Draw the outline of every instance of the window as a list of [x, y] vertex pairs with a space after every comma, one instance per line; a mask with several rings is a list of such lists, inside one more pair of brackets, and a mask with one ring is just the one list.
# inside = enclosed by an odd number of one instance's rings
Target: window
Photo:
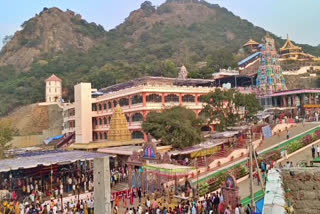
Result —
[[99, 105], [99, 111], [103, 110], [102, 109], [102, 105], [100, 103]]
[[103, 109], [106, 110], [107, 108], [107, 104], [105, 102], [103, 105]]
[[132, 133], [132, 139], [143, 139], [144, 137], [143, 133], [140, 131], [135, 131], [133, 132]]
[[108, 123], [110, 126], [111, 121], [111, 117], [108, 117]]
[[134, 104], [138, 104], [143, 102], [142, 97], [141, 95], [136, 95], [132, 97], [131, 98], [131, 102], [134, 106]]
[[102, 120], [104, 121], [104, 125], [108, 124], [107, 123], [107, 119], [105, 118]]
[[96, 132], [94, 132], [93, 135], [93, 139], [96, 140], [97, 140], [98, 136]]
[[127, 122], [129, 122], [129, 117], [130, 116], [126, 115], [125, 114]]
[[113, 103], [114, 109], [117, 105], [117, 101], [115, 100], [114, 99]]
[[95, 118], [93, 118], [94, 125], [97, 126], [98, 124], [97, 123], [97, 119]]
[[112, 103], [110, 102], [108, 102], [108, 109], [112, 109]]
[[99, 125], [102, 125], [102, 120], [103, 119], [99, 118]]
[[141, 113], [135, 113], [132, 117], [132, 122], [143, 121], [143, 117]]
[[182, 97], [182, 101], [185, 102], [195, 102], [195, 97], [191, 95], [185, 95]]
[[104, 132], [104, 139], [107, 139], [107, 134], [108, 133]]
[[128, 106], [129, 104], [129, 99], [125, 98], [121, 98], [119, 102], [120, 106]]
[[179, 97], [177, 95], [171, 94], [169, 96], [168, 94], [165, 98], [165, 102], [179, 102]]
[[99, 133], [99, 136], [100, 140], [104, 138], [103, 137], [102, 133]]
[[97, 108], [96, 104], [92, 104], [92, 111], [96, 111], [97, 109]]
[[151, 94], [147, 96], [146, 99], [147, 102], [161, 103], [162, 101], [162, 97], [159, 95], [155, 94]]

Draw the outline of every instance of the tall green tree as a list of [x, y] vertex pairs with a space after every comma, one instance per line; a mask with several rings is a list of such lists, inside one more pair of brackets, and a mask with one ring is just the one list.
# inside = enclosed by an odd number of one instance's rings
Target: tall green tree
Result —
[[201, 142], [201, 121], [197, 119], [196, 114], [192, 110], [181, 107], [173, 107], [162, 112], [155, 112], [149, 113], [146, 119], [142, 124], [142, 128], [144, 132], [149, 133], [157, 140], [161, 140], [164, 145], [171, 145], [175, 148], [179, 148], [179, 149], [191, 146]]
[[208, 123], [216, 122], [217, 123], [215, 127], [217, 131], [222, 131], [228, 127], [236, 125], [240, 120], [244, 118], [248, 121], [252, 121], [254, 119], [257, 112], [262, 109], [259, 103], [254, 94], [243, 94], [233, 89], [227, 90], [222, 90], [218, 88], [213, 92], [211, 92], [204, 97], [205, 106], [203, 112], [205, 117], [207, 117]]
[[5, 157], [5, 151], [11, 148], [11, 145], [8, 143], [12, 140], [13, 134], [13, 129], [11, 125], [11, 122], [7, 120], [0, 120], [0, 159], [6, 158]]

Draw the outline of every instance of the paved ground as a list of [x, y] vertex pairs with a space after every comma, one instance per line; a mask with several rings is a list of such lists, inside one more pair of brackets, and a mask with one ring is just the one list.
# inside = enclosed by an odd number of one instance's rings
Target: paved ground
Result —
[[[264, 143], [258, 148], [258, 152], [259, 151], [263, 150], [280, 142], [286, 140], [286, 131], [284, 131], [280, 133], [280, 136], [274, 136], [268, 139], [264, 140]], [[289, 129], [290, 135], [290, 137], [293, 137], [297, 135], [310, 129], [319, 125], [319, 123], [308, 123], [303, 126], [302, 124], [299, 124], [295, 127]]]
[[[286, 131], [284, 131], [280, 133], [280, 136], [274, 136], [268, 139], [265, 139], [262, 145], [259, 147], [257, 149], [258, 152], [268, 148], [272, 146], [281, 142], [282, 141], [286, 140]], [[303, 124], [299, 124], [295, 127], [289, 129], [290, 135], [290, 137], [293, 137], [299, 134], [319, 125], [319, 123], [309, 123], [302, 125]], [[222, 165], [221, 167], [212, 169], [209, 173], [203, 174], [198, 177], [199, 180], [217, 172], [224, 169], [224, 168], [228, 168], [235, 164], [242, 161], [247, 158], [238, 158], [231, 162], [227, 163]], [[197, 178], [193, 178], [192, 182], [196, 182]]]
[[[308, 148], [305, 149], [305, 150], [290, 157], [288, 159], [289, 162], [293, 162], [293, 165], [296, 166], [299, 161], [307, 161], [308, 165], [312, 159], [311, 147]], [[240, 189], [240, 196], [242, 199], [250, 195], [250, 191], [249, 187], [250, 183], [249, 184], [249, 179], [247, 179], [242, 182], [238, 184]], [[261, 190], [261, 186], [258, 186], [256, 180], [254, 180], [254, 192]], [[287, 160], [280, 161], [283, 166], [286, 164]], [[320, 146], [320, 143], [316, 144], [315, 143], [315, 148], [317, 144], [318, 145]], [[280, 166], [278, 165], [280, 164], [276, 164], [276, 167]]]

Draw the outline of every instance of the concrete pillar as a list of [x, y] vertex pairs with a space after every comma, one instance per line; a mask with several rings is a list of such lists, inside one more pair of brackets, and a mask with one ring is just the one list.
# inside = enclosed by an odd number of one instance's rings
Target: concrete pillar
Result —
[[95, 214], [101, 214], [112, 213], [110, 199], [111, 194], [110, 183], [110, 176], [109, 161], [109, 157], [104, 157], [102, 158], [98, 158], [94, 159], [94, 210]]
[[198, 104], [198, 94], [195, 94], [195, 102], [197, 106]]
[[75, 107], [75, 142], [78, 143], [88, 143], [92, 141], [92, 108], [91, 87], [91, 83], [81, 83], [74, 86], [75, 102], [74, 101]]
[[180, 92], [179, 97], [179, 105], [182, 105], [182, 94]]
[[213, 133], [215, 129], [214, 124], [210, 124], [210, 129], [212, 134]]
[[309, 94], [308, 97], [308, 101], [309, 103], [307, 104], [312, 104], [311, 99], [311, 94]]
[[144, 92], [142, 93], [143, 103], [143, 107], [146, 107], [146, 93]]
[[165, 93], [162, 93], [162, 105], [165, 106]]

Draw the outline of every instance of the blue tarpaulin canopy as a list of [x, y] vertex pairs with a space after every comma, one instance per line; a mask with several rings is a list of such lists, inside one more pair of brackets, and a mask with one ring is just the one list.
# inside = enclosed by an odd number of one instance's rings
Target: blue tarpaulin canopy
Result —
[[51, 141], [55, 140], [58, 140], [64, 137], [62, 136], [64, 135], [60, 135], [53, 137], [49, 138], [46, 140], [44, 140], [44, 142], [47, 146]]
[[107, 154], [89, 152], [81, 151], [60, 151], [62, 152], [58, 152], [52, 153], [52, 152], [39, 155], [29, 156], [25, 157], [21, 157], [9, 159], [0, 160], [0, 172], [4, 172], [12, 170], [32, 168], [39, 166], [39, 165], [48, 166], [56, 164], [66, 164], [75, 162], [79, 160], [81, 161], [90, 160], [97, 158], [108, 156]]

